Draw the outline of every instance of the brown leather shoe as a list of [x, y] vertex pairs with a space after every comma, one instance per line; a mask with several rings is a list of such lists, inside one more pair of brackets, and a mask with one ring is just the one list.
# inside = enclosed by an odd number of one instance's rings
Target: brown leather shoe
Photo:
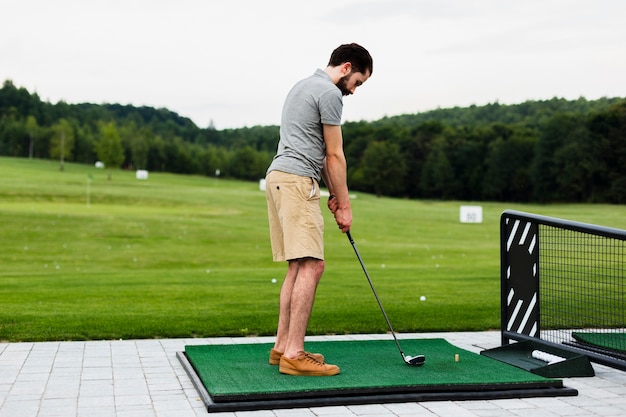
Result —
[[[274, 349], [271, 349], [270, 353], [269, 362], [270, 365], [279, 365], [280, 359], [282, 357], [283, 353], [278, 351]], [[319, 362], [324, 363], [325, 358], [322, 354], [316, 353], [304, 352], [310, 355], [316, 360]]]
[[312, 355], [305, 352], [300, 352], [299, 356], [295, 359], [290, 359], [283, 355], [280, 360], [279, 365], [279, 372], [285, 374], [300, 376], [330, 376], [339, 374], [340, 370], [338, 366], [319, 362]]

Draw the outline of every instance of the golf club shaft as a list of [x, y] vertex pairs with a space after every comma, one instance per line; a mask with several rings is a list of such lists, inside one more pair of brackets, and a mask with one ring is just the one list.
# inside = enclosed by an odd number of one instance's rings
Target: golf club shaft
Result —
[[346, 233], [349, 240], [359, 261], [367, 279], [383, 315], [390, 331], [404, 361], [405, 355], [400, 345], [395, 333], [393, 329], [390, 321], [385, 311], [375, 288], [364, 263], [361, 257], [354, 241], [349, 230]]

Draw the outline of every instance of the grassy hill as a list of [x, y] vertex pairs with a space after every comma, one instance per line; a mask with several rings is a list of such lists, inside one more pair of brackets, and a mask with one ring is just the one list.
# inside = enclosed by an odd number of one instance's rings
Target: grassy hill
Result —
[[[111, 182], [104, 171], [91, 166], [66, 163], [62, 173], [57, 162], [1, 157], [0, 162], [0, 319], [0, 341], [23, 341], [250, 335], [271, 335], [275, 331], [279, 288], [287, 265], [272, 262], [267, 227], [265, 197], [256, 182], [241, 182], [215, 178], [152, 173], [148, 180], [136, 180], [134, 172], [114, 171]], [[354, 220], [352, 234], [396, 331], [405, 332], [499, 329], [499, 216], [505, 208], [626, 229], [623, 206], [595, 205], [563, 205], [537, 206], [470, 202], [483, 205], [483, 224], [460, 224], [458, 207], [469, 202], [416, 201], [382, 198], [357, 192], [353, 201]], [[385, 323], [347, 238], [336, 229], [331, 215], [325, 209], [327, 265], [319, 289], [309, 329], [311, 334], [386, 332]]]

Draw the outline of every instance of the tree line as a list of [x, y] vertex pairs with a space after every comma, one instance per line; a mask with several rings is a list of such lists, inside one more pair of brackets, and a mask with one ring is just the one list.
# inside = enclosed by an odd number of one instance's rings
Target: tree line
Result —
[[[343, 130], [350, 188], [383, 196], [410, 198], [477, 201], [556, 202], [596, 202], [626, 204], [626, 98], [614, 98], [566, 100], [554, 98], [542, 101], [529, 101], [515, 105], [490, 104], [482, 106], [459, 107], [344, 124]], [[103, 160], [107, 167], [225, 177], [256, 181], [263, 177], [277, 146], [279, 126], [259, 126], [231, 129], [199, 128], [191, 120], [168, 110], [115, 104], [69, 104], [64, 102], [50, 103], [6, 80], [0, 90], [0, 155], [90, 163]]]

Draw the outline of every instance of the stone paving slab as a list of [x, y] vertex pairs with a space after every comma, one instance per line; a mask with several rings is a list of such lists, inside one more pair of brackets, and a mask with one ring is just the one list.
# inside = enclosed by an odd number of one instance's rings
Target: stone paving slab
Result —
[[[100, 417], [182, 417], [208, 416], [231, 417], [306, 417], [310, 416], [331, 417], [365, 416], [370, 417], [503, 417], [510, 416], [539, 417], [578, 416], [621, 417], [626, 416], [626, 372], [593, 363], [596, 376], [589, 378], [564, 378], [564, 384], [579, 391], [579, 396], [475, 401], [444, 401], [323, 407], [297, 409], [218, 413], [209, 414], [175, 355], [187, 345], [201, 344], [250, 343], [270, 343], [273, 338], [210, 338], [203, 339], [120, 340], [77, 342], [15, 343], [0, 343], [0, 417], [53, 417], [57, 416]], [[499, 346], [500, 332], [463, 332], [459, 333], [427, 333], [399, 335], [399, 338], [443, 338], [463, 349], [476, 352]], [[310, 336], [307, 340], [372, 340], [389, 339], [390, 335]]]

